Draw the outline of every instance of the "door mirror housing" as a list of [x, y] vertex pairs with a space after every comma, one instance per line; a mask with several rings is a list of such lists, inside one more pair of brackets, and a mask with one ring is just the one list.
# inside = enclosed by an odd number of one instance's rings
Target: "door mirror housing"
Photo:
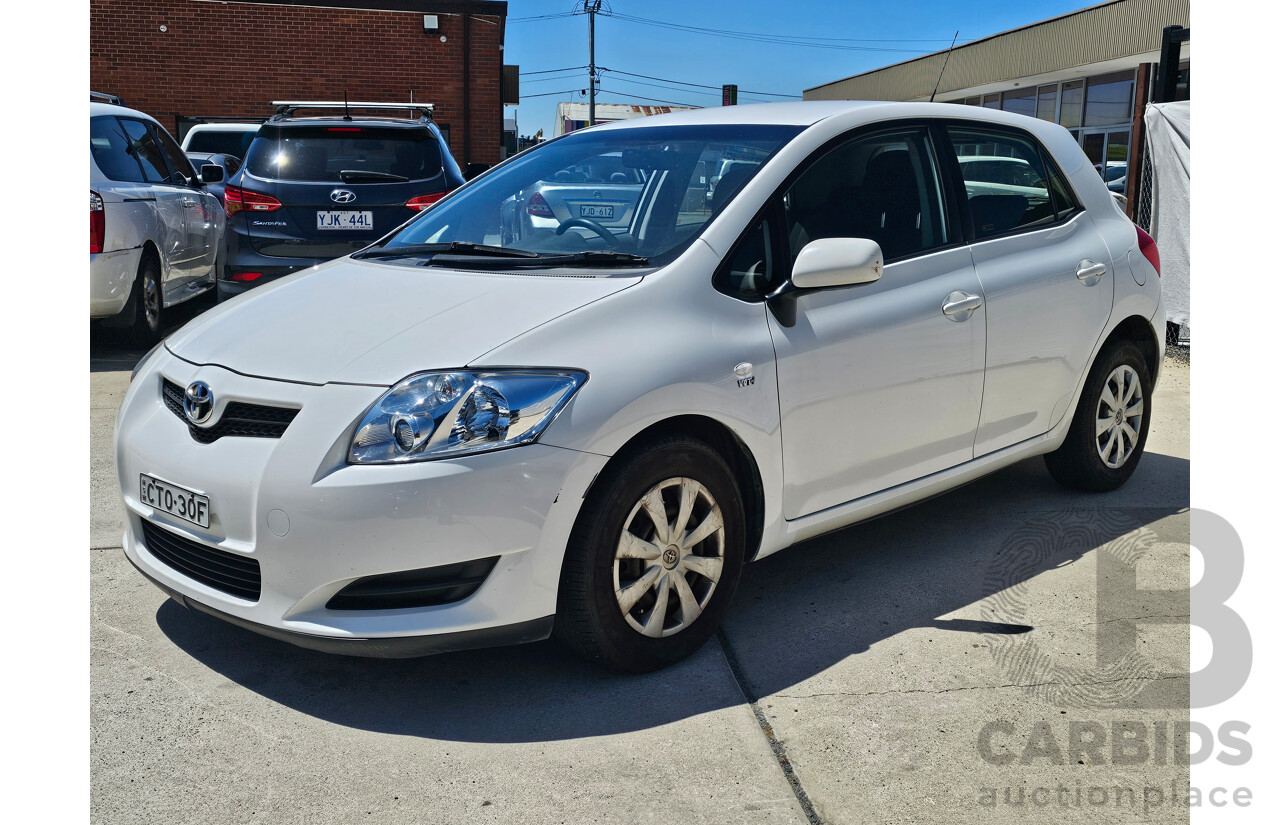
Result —
[[205, 164], [201, 166], [200, 178], [205, 184], [221, 182], [224, 178], [224, 171], [222, 167], [216, 164]]
[[809, 243], [802, 248], [793, 265], [791, 280], [796, 289], [820, 289], [847, 286], [874, 282], [880, 278], [883, 270], [883, 254], [877, 242], [862, 238], [822, 238]]

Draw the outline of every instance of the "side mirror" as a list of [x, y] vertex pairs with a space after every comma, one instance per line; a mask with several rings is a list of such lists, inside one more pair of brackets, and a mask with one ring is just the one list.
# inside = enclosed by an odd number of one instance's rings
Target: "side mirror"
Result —
[[224, 171], [221, 166], [214, 164], [205, 164], [201, 166], [200, 178], [205, 184], [221, 182], [224, 178]]
[[880, 278], [883, 270], [883, 254], [877, 242], [868, 239], [858, 238], [823, 238], [808, 243], [799, 253], [793, 266], [791, 281], [796, 289], [819, 289], [846, 286], [874, 282]]

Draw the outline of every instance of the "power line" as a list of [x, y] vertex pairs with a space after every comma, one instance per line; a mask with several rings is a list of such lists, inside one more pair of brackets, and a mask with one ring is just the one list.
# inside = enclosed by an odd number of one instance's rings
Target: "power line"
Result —
[[563, 12], [559, 13], [531, 16], [519, 18], [508, 18], [506, 23], [533, 22], [557, 19], [576, 16], [577, 12]]
[[673, 101], [671, 100], [659, 99], [632, 94], [628, 92], [622, 92], [600, 88], [599, 92], [603, 94], [612, 94], [631, 98], [635, 99], [680, 106], [684, 106], [694, 108], [706, 108], [703, 104]]
[[584, 66], [568, 67], [557, 69], [537, 71], [520, 72], [521, 77], [532, 75], [537, 75], [584, 69], [588, 67]]
[[[601, 71], [609, 71], [618, 74], [675, 84], [682, 86], [710, 89], [718, 92], [723, 87], [712, 85], [694, 83], [622, 71], [602, 67]], [[796, 95], [747, 90], [741, 93], [774, 97], [792, 98], [799, 99], [801, 95]]]
[[[720, 30], [673, 23], [614, 12], [610, 17], [628, 22], [704, 35], [766, 43], [852, 51], [926, 53], [932, 50], [849, 45], [842, 45], [843, 39], [833, 38], [818, 38], [725, 30]], [[934, 41], [868, 40], [859, 42], [936, 42]]]
[[572, 93], [573, 94], [582, 94], [584, 90], [580, 88], [565, 90], [554, 92], [542, 93], [530, 95], [521, 94], [521, 100], [538, 97], [559, 95]]

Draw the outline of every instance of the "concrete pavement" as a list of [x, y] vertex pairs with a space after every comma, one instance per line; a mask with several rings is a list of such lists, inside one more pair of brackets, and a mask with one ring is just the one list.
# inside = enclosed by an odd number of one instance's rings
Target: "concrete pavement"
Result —
[[[1156, 396], [1147, 453], [1129, 485], [1114, 494], [1091, 497], [1062, 490], [1035, 459], [901, 513], [809, 542], [749, 566], [722, 635], [681, 666], [646, 676], [617, 676], [583, 664], [549, 643], [396, 662], [330, 657], [269, 640], [178, 607], [132, 570], [118, 548], [121, 522], [110, 447], [114, 415], [136, 354], [98, 343], [91, 365], [92, 820], [99, 822], [512, 822], [743, 823], [1187, 821], [1187, 811], [1167, 799], [1185, 791], [1188, 771], [1172, 751], [1157, 764], [1157, 729], [1173, 742], [1188, 705], [1187, 576], [1189, 368], [1171, 360]], [[1173, 590], [1155, 609], [1134, 591]], [[1134, 761], [1136, 726], [1142, 726], [1149, 754]]]

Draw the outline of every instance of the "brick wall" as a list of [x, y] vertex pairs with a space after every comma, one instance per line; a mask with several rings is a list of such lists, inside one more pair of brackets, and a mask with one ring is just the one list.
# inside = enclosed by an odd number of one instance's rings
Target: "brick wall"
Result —
[[270, 100], [341, 100], [345, 91], [351, 100], [407, 101], [411, 90], [415, 101], [436, 103], [435, 122], [449, 127], [451, 149], [458, 162], [496, 163], [499, 159], [502, 124], [500, 91], [503, 17], [473, 14], [470, 20], [470, 135], [465, 135], [463, 109], [463, 17], [458, 14], [439, 14], [439, 33], [423, 33], [422, 13], [437, 13], [429, 1], [414, 11], [375, 11], [216, 0], [91, 0], [90, 88], [122, 96], [127, 105], [150, 114], [176, 134], [176, 116], [263, 116], [271, 114]]

